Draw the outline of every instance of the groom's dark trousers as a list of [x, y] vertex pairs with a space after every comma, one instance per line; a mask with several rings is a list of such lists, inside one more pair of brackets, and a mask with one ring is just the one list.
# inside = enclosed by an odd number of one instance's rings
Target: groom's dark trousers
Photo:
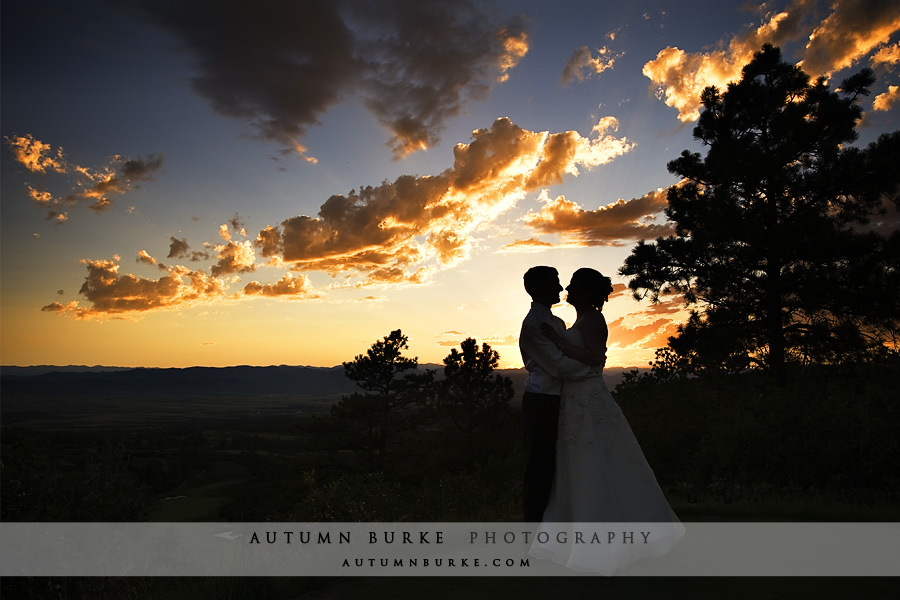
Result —
[[536, 393], [526, 391], [523, 396], [522, 411], [525, 448], [525, 467], [523, 484], [524, 521], [529, 522], [540, 522], [550, 497], [555, 470], [557, 430], [560, 402], [560, 396]]

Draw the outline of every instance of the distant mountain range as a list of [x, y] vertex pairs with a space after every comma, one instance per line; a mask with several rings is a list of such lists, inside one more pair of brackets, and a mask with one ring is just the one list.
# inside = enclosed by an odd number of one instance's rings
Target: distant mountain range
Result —
[[299, 366], [258, 366], [167, 368], [125, 368], [68, 366], [63, 368], [42, 366], [37, 367], [0, 367], [0, 388], [5, 393], [56, 394], [125, 394], [212, 395], [287, 395], [305, 397], [327, 398], [357, 391], [355, 383], [347, 378], [342, 367], [323, 368]]
[[[355, 383], [346, 377], [342, 366], [329, 367], [289, 366], [262, 366], [163, 368], [130, 368], [99, 366], [36, 366], [28, 367], [0, 366], [0, 391], [4, 394], [135, 394], [280, 395], [322, 398], [335, 397], [359, 391]], [[521, 397], [527, 373], [524, 369], [501, 369], [496, 372], [513, 380], [517, 398]], [[627, 369], [609, 369], [604, 373], [608, 386], [613, 389]], [[441, 373], [443, 365], [421, 364], [419, 369], [434, 369]]]

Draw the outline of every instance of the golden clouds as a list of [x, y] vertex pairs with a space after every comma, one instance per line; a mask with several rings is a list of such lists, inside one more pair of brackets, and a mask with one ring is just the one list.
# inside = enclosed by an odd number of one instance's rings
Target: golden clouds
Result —
[[279, 280], [272, 284], [262, 284], [256, 281], [253, 281], [245, 285], [242, 291], [242, 295], [249, 296], [278, 297], [296, 299], [313, 299], [321, 297], [313, 291], [309, 279], [304, 275], [294, 275], [287, 273]]
[[207, 302], [224, 296], [225, 284], [221, 280], [207, 275], [201, 271], [195, 271], [179, 266], [169, 268], [166, 275], [156, 280], [139, 277], [131, 274], [119, 275], [119, 264], [113, 260], [82, 260], [88, 270], [88, 274], [79, 292], [92, 304], [90, 308], [80, 306], [74, 301], [65, 305], [55, 302], [42, 308], [43, 311], [72, 313], [79, 319], [116, 316], [159, 309], [186, 307], [201, 302]]
[[525, 240], [517, 240], [504, 246], [501, 250], [501, 252], [537, 252], [549, 249], [555, 247], [553, 244], [539, 240], [536, 238], [530, 238]]
[[626, 316], [609, 323], [610, 336], [609, 340], [610, 346], [622, 348], [627, 347], [656, 348], [665, 346], [668, 337], [675, 334], [678, 326], [671, 319], [659, 318], [650, 323], [634, 325], [630, 327], [625, 325]]
[[217, 254], [218, 262], [210, 268], [213, 276], [218, 276], [234, 273], [246, 273], [255, 271], [255, 253], [249, 240], [245, 240], [240, 242], [230, 241], [224, 245], [219, 245], [215, 247]]
[[64, 158], [62, 148], [58, 148], [53, 154], [51, 145], [34, 139], [32, 135], [28, 134], [24, 136], [15, 136], [5, 138], [17, 161], [22, 164], [30, 171], [40, 173], [51, 171], [65, 173], [67, 169], [67, 164]]
[[162, 166], [162, 155], [151, 155], [146, 158], [128, 159], [117, 154], [110, 159], [110, 164], [100, 169], [94, 169], [69, 162], [60, 147], [54, 153], [50, 144], [36, 140], [30, 135], [5, 137], [16, 160], [32, 172], [42, 175], [53, 173], [72, 176], [76, 180], [64, 199], [55, 196], [46, 189], [26, 183], [27, 195], [41, 208], [47, 210], [47, 219], [55, 219], [60, 222], [69, 219], [67, 210], [81, 204], [87, 203], [87, 208], [95, 212], [102, 212], [113, 206], [112, 195], [122, 195], [130, 191], [136, 182], [151, 180], [153, 173]]
[[152, 155], [147, 158], [129, 159], [117, 155], [112, 158], [111, 164], [100, 171], [94, 171], [85, 167], [75, 168], [84, 177], [79, 184], [81, 188], [65, 200], [72, 205], [82, 198], [93, 201], [89, 208], [97, 212], [105, 210], [112, 205], [110, 194], [124, 194], [130, 191], [135, 182], [151, 180], [153, 173], [161, 167], [162, 159], [161, 155]]
[[628, 291], [627, 285], [622, 283], [616, 283], [612, 285], [613, 290], [608, 297], [611, 299], [622, 296]]
[[873, 66], [885, 65], [890, 66], [900, 64], [900, 43], [892, 46], [886, 46], [873, 55], [872, 62]]
[[63, 305], [61, 302], [54, 302], [45, 306], [40, 309], [45, 312], [72, 312], [79, 313], [78, 301], [71, 301]]
[[[609, 163], [615, 158], [626, 153], [635, 147], [634, 143], [629, 142], [626, 138], [616, 138], [611, 132], [617, 131], [619, 124], [616, 118], [608, 116], [602, 118], [592, 129], [592, 133], [597, 133], [599, 137], [593, 140], [582, 138], [577, 139], [577, 150], [574, 158], [576, 162], [588, 167], [596, 166]], [[577, 174], [576, 170], [573, 174]]]
[[[554, 153], [547, 143], [547, 132], [533, 132], [522, 129], [506, 117], [496, 120], [490, 129], [476, 129], [472, 135], [473, 141], [468, 144], [457, 144], [454, 150], [454, 165], [452, 171], [452, 188], [467, 195], [488, 195], [493, 198], [507, 191], [523, 186], [525, 178], [541, 161], [544, 150]], [[554, 158], [559, 160], [558, 152]]]
[[506, 81], [509, 77], [508, 71], [516, 66], [521, 58], [525, 56], [529, 49], [529, 45], [528, 34], [524, 31], [511, 31], [505, 28], [498, 30], [498, 36], [505, 51], [498, 58], [496, 62], [496, 67], [499, 72], [497, 79], [498, 84]]
[[158, 262], [156, 258], [152, 257], [146, 250], [142, 250], [138, 252], [137, 262], [147, 264], [153, 266], [157, 266]]
[[[685, 122], [699, 118], [700, 94], [704, 88], [711, 85], [721, 88], [740, 77], [742, 67], [752, 59], [753, 53], [766, 43], [777, 45], [807, 39], [801, 62], [802, 68], [813, 76], [826, 75], [852, 65], [886, 42], [900, 27], [900, 0], [838, 0], [832, 3], [830, 13], [823, 21], [818, 18], [820, 3], [815, 0], [796, 0], [782, 12], [768, 15], [761, 25], [736, 36], [709, 52], [688, 53], [676, 47], [668, 47], [659, 52], [656, 58], [643, 65], [643, 74], [651, 80], [659, 96], [667, 105], [678, 109], [678, 118]], [[890, 61], [893, 50], [887, 49], [883, 55], [880, 50], [872, 60]]]
[[900, 86], [890, 85], [887, 92], [877, 95], [873, 102], [873, 109], [879, 111], [886, 111], [891, 109], [900, 99]]
[[[120, 274], [119, 256], [115, 256], [113, 260], [81, 260], [89, 271], [79, 292], [91, 303], [89, 307], [79, 305], [78, 300], [66, 303], [54, 302], [41, 308], [45, 312], [68, 313], [79, 319], [127, 318], [131, 315], [153, 311], [181, 309], [226, 300], [230, 284], [240, 280], [236, 277], [225, 279], [226, 275], [256, 271], [255, 254], [249, 241], [231, 242], [217, 247], [219, 261], [211, 267], [212, 274], [182, 266], [164, 266], [145, 250], [139, 251], [136, 262], [155, 267], [167, 273], [157, 279], [141, 277], [133, 274]], [[253, 280], [230, 298], [254, 297], [282, 298], [312, 300], [322, 297], [312, 289], [311, 283], [306, 276], [286, 273], [277, 281], [268, 285]], [[172, 238], [175, 255], [192, 256], [186, 242]]]
[[594, 75], [598, 75], [613, 67], [616, 60], [625, 53], [613, 54], [611, 50], [605, 46], [597, 49], [597, 57], [593, 56], [588, 46], [582, 46], [574, 51], [567, 61], [560, 77], [560, 83], [565, 86], [574, 81], [582, 82]]
[[475, 130], [470, 144], [458, 144], [454, 149], [454, 166], [438, 176], [403, 176], [375, 187], [369, 186], [329, 198], [321, 207], [317, 218], [301, 215], [287, 219], [278, 226], [268, 226], [260, 231], [254, 243], [262, 256], [280, 258], [298, 270], [316, 270], [364, 278], [357, 285], [425, 282], [436, 269], [452, 266], [469, 257], [473, 242], [473, 235], [512, 207], [528, 192], [562, 181], [564, 174], [578, 175], [578, 167], [587, 168], [608, 162], [634, 146], [624, 138], [618, 138], [607, 132], [617, 125], [614, 119], [604, 119], [595, 131], [599, 136], [593, 139], [583, 137], [573, 131], [553, 134], [526, 130], [501, 117], [488, 129]]
[[719, 50], [708, 54], [698, 53], [689, 54], [678, 48], [668, 47], [658, 53], [657, 58], [645, 64], [642, 70], [643, 74], [651, 80], [657, 88], [657, 92], [667, 105], [679, 109], [678, 119], [684, 122], [696, 120], [699, 116], [700, 96], [703, 89], [711, 85], [723, 87], [730, 81], [737, 79], [743, 66], [752, 56], [753, 49], [733, 40], [728, 50]]
[[52, 194], [45, 190], [40, 190], [35, 188], [28, 184], [26, 184], [27, 195], [40, 207], [45, 207], [49, 205], [53, 202]]
[[[682, 300], [673, 297], [649, 305], [638, 311], [629, 313], [611, 321], [609, 325], [609, 346], [608, 353], [609, 359], [620, 365], [633, 364], [637, 361], [648, 361], [652, 358], [654, 349], [666, 346], [668, 338], [677, 334], [679, 324], [684, 322], [688, 315]], [[615, 296], [630, 294], [626, 286], [616, 283], [617, 290]]]
[[842, 0], [832, 5], [833, 12], [813, 30], [810, 35], [801, 67], [809, 73], [828, 75], [840, 69], [852, 66], [855, 62], [889, 39], [891, 35], [900, 29], [900, 3], [896, 0]]
[[[595, 210], [587, 210], [561, 196], [551, 200], [545, 190], [540, 197], [545, 202], [540, 211], [527, 213], [523, 219], [529, 227], [543, 234], [559, 234], [564, 243], [586, 246], [606, 245], [619, 246], [625, 242], [658, 237], [671, 233], [671, 225], [654, 223], [667, 204], [665, 190], [660, 189], [635, 199], [618, 201]], [[533, 243], [522, 242], [523, 247], [533, 246]]]
[[[139, 251], [136, 262], [166, 271], [158, 280], [129, 274], [120, 276], [118, 261], [83, 261], [89, 271], [80, 293], [93, 305], [89, 308], [55, 303], [44, 308], [49, 311], [71, 313], [83, 318], [170, 309], [223, 299], [230, 286], [240, 281], [240, 275], [266, 268], [282, 269], [281, 278], [274, 282], [252, 281], [229, 296], [231, 300], [250, 297], [319, 299], [306, 273], [318, 271], [339, 279], [331, 285], [331, 289], [425, 284], [434, 274], [468, 259], [480, 242], [479, 237], [528, 193], [563, 181], [564, 177], [607, 162], [635, 147], [628, 139], [615, 137], [616, 119], [603, 118], [587, 138], [573, 131], [557, 133], [527, 131], [505, 118], [497, 119], [490, 128], [474, 130], [471, 142], [454, 147], [452, 167], [435, 176], [405, 176], [330, 197], [320, 206], [317, 216], [298, 215], [261, 229], [253, 240], [240, 239], [247, 234], [241, 218], [237, 214], [216, 230], [221, 243], [207, 242], [205, 251], [193, 251], [186, 238], [169, 237], [169, 260], [213, 261], [205, 271], [161, 264], [146, 250]], [[654, 236], [658, 234], [648, 215], [661, 208], [644, 198], [595, 211], [577, 211], [562, 200], [545, 205], [540, 219], [532, 215], [529, 223], [533, 228], [560, 233], [565, 226], [580, 243], [598, 243], [599, 236], [608, 235]], [[546, 247], [546, 243], [533, 240], [505, 248]]]
[[432, 230], [429, 223], [438, 221], [447, 214], [447, 207], [436, 205], [447, 188], [447, 180], [440, 178], [403, 176], [394, 182], [351, 192], [348, 196], [334, 195], [321, 206], [318, 219], [300, 215], [283, 221], [280, 228], [271, 226], [261, 230], [255, 242], [263, 257], [277, 256], [303, 270], [321, 270], [335, 274], [349, 270], [369, 273], [373, 280], [404, 279], [405, 267], [420, 261], [423, 253], [430, 249], [439, 254], [441, 247], [417, 241], [416, 237], [441, 232]]

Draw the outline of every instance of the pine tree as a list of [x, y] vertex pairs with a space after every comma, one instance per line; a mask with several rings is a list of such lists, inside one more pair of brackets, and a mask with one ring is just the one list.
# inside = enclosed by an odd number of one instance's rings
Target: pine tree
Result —
[[[347, 376], [367, 393], [355, 393], [341, 399], [332, 409], [332, 419], [353, 445], [365, 451], [371, 462], [381, 463], [384, 458], [389, 440], [417, 425], [420, 411], [428, 402], [428, 389], [433, 382], [434, 371], [415, 372], [418, 363], [417, 359], [403, 356], [402, 351], [408, 349], [408, 338], [398, 329], [373, 344], [365, 354], [357, 355], [353, 361], [342, 363]], [[406, 371], [415, 371], [401, 376]]]
[[706, 157], [686, 150], [667, 167], [684, 180], [668, 190], [666, 215], [675, 225], [675, 234], [649, 243], [640, 241], [619, 272], [632, 278], [629, 285], [636, 298], [671, 293], [681, 294], [695, 312], [669, 346], [696, 371], [715, 369], [738, 370], [754, 363], [767, 367], [782, 380], [788, 361], [839, 362], [879, 347], [897, 335], [900, 312], [900, 241], [896, 232], [887, 237], [860, 229], [890, 201], [896, 203], [900, 176], [900, 132], [884, 135], [864, 150], [848, 145], [857, 139], [856, 127], [862, 116], [859, 99], [868, 94], [875, 77], [868, 68], [841, 83], [840, 93], [830, 90], [823, 77], [813, 82], [799, 67], [782, 61], [780, 50], [767, 44], [742, 71], [742, 79], [723, 91], [708, 86], [701, 96], [703, 108], [693, 136], [707, 147]]
[[491, 348], [489, 344], [483, 343], [480, 349], [476, 340], [468, 337], [460, 345], [460, 350], [453, 348], [448, 356], [443, 359], [445, 376], [436, 399], [439, 415], [447, 419], [463, 434], [469, 434], [480, 427], [484, 429], [496, 425], [499, 416], [508, 405], [514, 394], [513, 385], [509, 378], [494, 373], [499, 364], [499, 353]]

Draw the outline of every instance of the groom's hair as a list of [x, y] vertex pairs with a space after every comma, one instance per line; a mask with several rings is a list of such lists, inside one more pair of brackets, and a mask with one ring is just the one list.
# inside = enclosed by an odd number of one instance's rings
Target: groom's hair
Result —
[[547, 266], [536, 266], [529, 269], [524, 275], [524, 286], [527, 293], [532, 296], [536, 293], [541, 284], [558, 276], [558, 272], [555, 268]]

